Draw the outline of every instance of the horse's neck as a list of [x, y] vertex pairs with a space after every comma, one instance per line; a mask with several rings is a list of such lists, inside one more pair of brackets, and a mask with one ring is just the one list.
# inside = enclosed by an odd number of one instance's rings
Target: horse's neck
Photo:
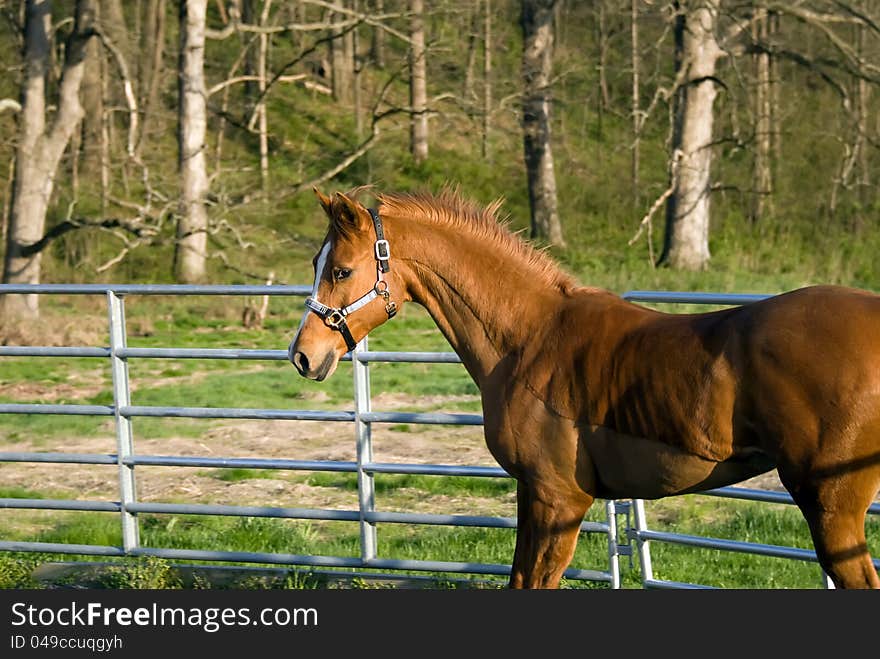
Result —
[[407, 288], [414, 301], [426, 308], [479, 387], [505, 356], [521, 351], [527, 342], [539, 335], [549, 316], [560, 302], [561, 292], [545, 284], [543, 278], [536, 276], [523, 261], [448, 227], [409, 227], [409, 235], [393, 247], [395, 253], [406, 265]]

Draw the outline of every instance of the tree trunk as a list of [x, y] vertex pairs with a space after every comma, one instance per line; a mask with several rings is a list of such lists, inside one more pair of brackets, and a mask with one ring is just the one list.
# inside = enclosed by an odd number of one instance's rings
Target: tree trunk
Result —
[[[372, 38], [370, 51], [372, 61], [377, 68], [381, 69], [385, 69], [385, 32], [381, 28], [373, 27], [372, 32]], [[384, 0], [373, 0], [373, 6], [376, 14], [381, 16], [384, 12]]]
[[[346, 32], [341, 28], [334, 27], [330, 30], [334, 38], [330, 42], [332, 92], [334, 100], [345, 106], [350, 106], [352, 102], [353, 57], [351, 51], [351, 31]], [[346, 20], [347, 16], [341, 13], [333, 12], [330, 23], [338, 23]]]
[[[863, 213], [870, 201], [871, 174], [869, 164], [869, 149], [868, 122], [871, 115], [870, 104], [870, 95], [871, 89], [867, 80], [860, 76], [856, 82], [855, 91], [856, 127], [855, 155], [858, 162], [858, 174], [856, 179], [858, 187], [858, 197]], [[855, 28], [856, 32], [856, 45], [858, 58], [866, 58], [866, 31], [864, 25], [860, 25]], [[861, 2], [858, 7], [863, 11], [867, 11], [867, 2]]]
[[[265, 100], [265, 94], [267, 83], [267, 73], [269, 46], [269, 35], [262, 32], [259, 36], [258, 89], [261, 100], [257, 109], [258, 117], [259, 146], [261, 181], [261, 190], [264, 201], [269, 199], [269, 161], [268, 138], [268, 125], [267, 108]], [[263, 8], [260, 18], [260, 27], [266, 27], [268, 23], [272, 0], [264, 0]]]
[[[362, 142], [364, 131], [364, 118], [362, 108], [363, 101], [362, 96], [362, 86], [361, 75], [363, 71], [363, 60], [359, 57], [360, 45], [360, 32], [356, 29], [351, 32], [352, 43], [353, 85], [353, 102], [356, 133], [358, 142]], [[358, 0], [352, 0], [352, 9], [356, 12], [360, 12], [360, 5]]]
[[13, 184], [15, 172], [15, 164], [16, 158], [14, 154], [9, 160], [7, 170], [8, 170], [6, 182], [3, 192], [4, 192], [2, 207], [2, 218], [0, 218], [0, 240], [5, 244], [11, 211], [12, 195]]
[[145, 27], [142, 33], [142, 53], [148, 54], [148, 60], [139, 68], [140, 74], [140, 104], [143, 114], [138, 152], [142, 151], [143, 144], [150, 142], [153, 128], [158, 124], [159, 102], [159, 96], [163, 67], [163, 58], [165, 43], [165, 22], [166, 0], [150, 0], [146, 8]]
[[764, 216], [769, 203], [772, 190], [772, 173], [771, 166], [772, 148], [770, 54], [766, 49], [768, 36], [768, 17], [766, 9], [758, 8], [752, 23], [753, 40], [758, 46], [758, 51], [753, 57], [755, 80], [754, 107], [754, 155], [752, 177], [751, 203], [749, 214], [751, 222], [756, 222]]
[[204, 56], [207, 0], [183, 0], [180, 5], [179, 121], [179, 163], [182, 182], [180, 215], [178, 219], [174, 269], [176, 280], [180, 283], [194, 283], [204, 280], [206, 271], [206, 253], [208, 220], [205, 199], [208, 189], [205, 150], [206, 120], [206, 100], [204, 76]]
[[415, 163], [421, 163], [426, 161], [428, 157], [428, 134], [426, 64], [426, 53], [424, 23], [424, 5], [423, 0], [410, 0], [410, 37], [412, 41], [410, 52], [410, 103], [412, 112], [410, 126], [410, 149]]
[[[101, 28], [118, 50], [124, 60], [129, 64], [133, 58], [133, 50], [124, 16], [121, 0], [98, 0], [98, 12]], [[105, 191], [109, 185], [110, 175], [110, 155], [116, 143], [115, 137], [119, 126], [115, 112], [108, 112], [105, 116], [105, 134], [108, 140], [106, 147], [105, 170], [102, 174], [106, 179]], [[125, 106], [126, 102], [117, 84], [110, 86], [105, 67], [104, 85], [105, 89], [105, 104], [116, 107]], [[127, 161], [118, 171], [127, 190]]]
[[550, 104], [550, 79], [552, 71], [553, 29], [553, 11], [555, 0], [522, 0], [523, 53], [522, 66], [523, 85], [522, 120], [524, 140], [524, 153], [527, 175], [531, 214], [531, 236], [555, 246], [565, 246], [557, 208], [557, 193], [551, 143]]
[[84, 170], [92, 173], [99, 171], [101, 164], [101, 152], [102, 124], [104, 113], [103, 76], [104, 78], [103, 54], [100, 42], [96, 39], [91, 39], [86, 47], [86, 57], [83, 75], [81, 94], [84, 111], [81, 133], [81, 165]]
[[[853, 185], [857, 186], [856, 198], [862, 206], [867, 200], [867, 186], [871, 184], [868, 166], [868, 150], [869, 88], [866, 80], [859, 75], [852, 83], [850, 110], [851, 115], [849, 119], [852, 123], [852, 133], [851, 142], [845, 144], [838, 173], [833, 184], [829, 204], [829, 211], [832, 216], [836, 213], [841, 190], [850, 190]], [[864, 25], [853, 26], [853, 41], [858, 59], [864, 59], [865, 42]], [[859, 213], [853, 217], [856, 227], [860, 222]]]
[[697, 270], [707, 268], [709, 260], [710, 180], [712, 156], [713, 122], [713, 108], [716, 92], [714, 78], [717, 61], [723, 54], [714, 37], [718, 11], [718, 0], [691, 0], [691, 2], [676, 2], [678, 13], [676, 20], [676, 71], [685, 70], [685, 76], [675, 95], [672, 143], [673, 158], [677, 163], [674, 168], [674, 188], [667, 204], [664, 249], [659, 262], [678, 269]]
[[492, 99], [492, 62], [491, 55], [492, 51], [491, 44], [492, 27], [491, 18], [491, 0], [485, 0], [484, 31], [483, 92], [483, 118], [481, 148], [483, 159], [489, 159], [489, 143], [491, 123]]
[[475, 97], [475, 72], [479, 24], [480, 22], [479, 11], [480, 0], [476, 0], [470, 10], [467, 20], [468, 30], [464, 77], [464, 81], [462, 93], [463, 100], [465, 104], [470, 104]]
[[[244, 74], [247, 76], [257, 76], [259, 55], [255, 43], [248, 44], [252, 37], [250, 33], [242, 33], [241, 38], [242, 47], [248, 47], [244, 62]], [[256, 0], [241, 0], [241, 10], [242, 22], [247, 25], [255, 25], [257, 22], [257, 14], [255, 6]], [[245, 82], [245, 94], [250, 100], [258, 95], [258, 87], [255, 81], [249, 80]]]
[[606, 4], [605, 0], [599, 0], [595, 3], [596, 23], [597, 63], [597, 70], [599, 78], [599, 91], [598, 108], [600, 115], [608, 110], [610, 106], [610, 97], [607, 76], [607, 63], [609, 47], [609, 36], [606, 21]]
[[128, 30], [125, 20], [122, 3], [122, 0], [100, 0], [100, 19], [102, 26], [118, 49], [119, 49], [128, 61], [131, 58], [132, 48]]
[[[769, 61], [770, 69], [770, 91], [771, 141], [771, 148], [774, 163], [782, 163], [782, 137], [780, 104], [781, 84], [779, 58], [771, 57]], [[768, 21], [768, 33], [774, 35], [780, 31], [780, 13], [774, 11], [769, 14]]]
[[[38, 284], [41, 276], [41, 250], [36, 246], [44, 235], [47, 210], [60, 160], [83, 116], [83, 109], [79, 96], [85, 65], [87, 44], [90, 38], [95, 14], [93, 1], [78, 0], [73, 32], [67, 42], [57, 107], [52, 124], [47, 131], [46, 122], [47, 103], [45, 83], [50, 54], [50, 36], [52, 28], [51, 3], [47, 0], [28, 0], [26, 4], [23, 97], [11, 210], [4, 263], [3, 283]], [[38, 296], [13, 294], [4, 298], [3, 318], [34, 318], [39, 315]]]
[[633, 139], [631, 157], [631, 181], [634, 206], [638, 206], [640, 199], [640, 141], [641, 137], [640, 96], [640, 69], [641, 63], [639, 42], [638, 19], [639, 14], [638, 7], [638, 0], [631, 0], [630, 32], [631, 42], [631, 80], [632, 88], [631, 107], [633, 134]]

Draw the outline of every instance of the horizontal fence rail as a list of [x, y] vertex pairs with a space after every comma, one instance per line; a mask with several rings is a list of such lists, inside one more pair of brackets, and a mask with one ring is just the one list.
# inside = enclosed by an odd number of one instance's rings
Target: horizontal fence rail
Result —
[[[0, 403], [0, 414], [57, 415], [83, 415], [116, 418], [118, 452], [105, 454], [0, 451], [0, 462], [114, 465], [119, 469], [119, 502], [16, 498], [0, 498], [0, 508], [17, 509], [110, 512], [122, 516], [122, 546], [111, 546], [0, 540], [0, 550], [40, 552], [107, 557], [149, 556], [186, 561], [204, 561], [417, 572], [443, 572], [504, 576], [510, 573], [510, 565], [460, 561], [407, 560], [378, 557], [376, 535], [379, 524], [404, 524], [515, 529], [515, 517], [388, 512], [375, 509], [374, 476], [384, 474], [510, 478], [501, 468], [488, 466], [390, 463], [372, 461], [371, 424], [394, 423], [482, 426], [481, 414], [430, 412], [373, 412], [369, 397], [369, 365], [374, 362], [460, 364], [457, 354], [448, 352], [370, 352], [365, 341], [342, 359], [354, 363], [355, 406], [353, 410], [253, 409], [220, 407], [144, 406], [131, 404], [127, 363], [131, 359], [288, 361], [287, 350], [195, 348], [137, 348], [126, 345], [124, 298], [130, 296], [260, 295], [304, 297], [311, 293], [311, 286], [211, 286], [67, 285], [0, 285], [0, 293], [35, 294], [103, 295], [108, 299], [109, 347], [0, 346], [0, 357], [79, 357], [111, 360], [114, 401], [113, 405]], [[134, 450], [133, 420], [149, 417], [314, 421], [353, 424], [358, 461], [347, 461], [141, 455]], [[357, 474], [359, 509], [349, 510], [144, 502], [138, 501], [134, 471], [144, 466], [268, 469]], [[207, 515], [349, 522], [360, 526], [360, 556], [328, 556], [145, 547], [140, 541], [138, 514], [173, 515]], [[583, 521], [581, 532], [606, 535], [609, 543], [609, 564], [604, 569], [568, 569], [564, 575], [569, 579], [595, 581], [620, 587], [614, 511], [608, 508], [609, 523]]]
[[[648, 530], [643, 500], [634, 500], [632, 504], [635, 510], [635, 528], [627, 528], [627, 536], [636, 543], [639, 550], [643, 586], [647, 588], [677, 589], [682, 588], [704, 588], [704, 585], [655, 579], [648, 545], [651, 540], [692, 547], [744, 553], [803, 561], [817, 562], [816, 552], [812, 550], [748, 542]], [[772, 297], [771, 295], [753, 294], [735, 294], [647, 291], [632, 290], [622, 294], [623, 298], [633, 302], [669, 304], [680, 304], [730, 306], [748, 304]], [[770, 503], [794, 505], [794, 501], [787, 492], [758, 490], [741, 487], [723, 487], [703, 492], [698, 494], [725, 498]], [[869, 506], [868, 515], [880, 515], [880, 504], [876, 503]], [[822, 583], [823, 587], [832, 587], [830, 580], [823, 574]], [[873, 558], [874, 566], [880, 570], [880, 559]]]
[[[335, 411], [210, 407], [137, 406], [130, 403], [129, 359], [287, 361], [287, 351], [203, 348], [128, 348], [123, 300], [128, 296], [308, 296], [311, 286], [198, 286], [176, 285], [44, 284], [40, 285], [0, 285], [0, 294], [104, 295], [108, 304], [109, 347], [0, 346], [0, 357], [76, 357], [106, 359], [112, 364], [114, 404], [110, 405], [0, 403], [0, 414], [55, 415], [83, 415], [115, 418], [117, 453], [98, 454], [0, 451], [0, 462], [115, 465], [119, 473], [119, 502], [16, 498], [0, 498], [0, 508], [108, 512], [121, 515], [122, 546], [111, 546], [0, 540], [0, 550], [108, 557], [151, 556], [173, 560], [415, 572], [435, 572], [508, 576], [509, 564], [383, 558], [377, 554], [377, 527], [381, 524], [404, 524], [515, 529], [516, 518], [473, 515], [452, 515], [381, 511], [375, 508], [374, 476], [384, 474], [509, 478], [501, 468], [488, 466], [388, 463], [372, 461], [371, 426], [376, 423], [397, 423], [482, 426], [481, 414], [430, 412], [380, 412], [371, 410], [369, 368], [370, 363], [461, 363], [453, 352], [396, 352], [368, 351], [366, 339], [343, 360], [353, 362], [354, 409]], [[240, 419], [341, 422], [353, 425], [358, 460], [346, 461], [141, 455], [134, 450], [133, 419], [163, 417], [202, 419]], [[138, 466], [268, 469], [357, 474], [358, 484], [358, 510], [345, 510], [204, 504], [148, 503], [138, 501], [134, 475]], [[360, 526], [360, 556], [327, 556], [146, 547], [141, 544], [137, 514], [237, 516], [349, 522]], [[809, 550], [655, 531], [647, 527], [644, 500], [606, 502], [606, 522], [582, 522], [581, 532], [605, 535], [608, 545], [608, 564], [600, 569], [569, 568], [564, 574], [567, 579], [596, 581], [620, 588], [620, 557], [638, 551], [643, 586], [651, 588], [703, 588], [699, 585], [654, 579], [649, 543], [661, 542], [815, 562], [815, 553]], [[748, 304], [771, 296], [763, 295], [629, 291], [621, 297], [638, 303], [724, 305]], [[717, 497], [792, 505], [788, 493], [729, 487], [700, 493]], [[870, 507], [869, 514], [880, 515], [880, 504]], [[617, 529], [621, 522], [626, 526], [621, 538]]]

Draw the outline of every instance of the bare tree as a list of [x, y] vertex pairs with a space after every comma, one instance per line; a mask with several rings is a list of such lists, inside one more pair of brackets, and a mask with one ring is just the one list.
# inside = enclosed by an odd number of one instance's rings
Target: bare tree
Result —
[[607, 21], [607, 13], [606, 0], [595, 0], [594, 7], [596, 27], [596, 44], [597, 50], [596, 54], [597, 68], [599, 79], [598, 111], [600, 116], [610, 108], [611, 103], [608, 82], [608, 67], [607, 63], [610, 47], [610, 36]]
[[[851, 126], [850, 135], [845, 136], [843, 153], [836, 177], [833, 182], [829, 204], [831, 214], [836, 213], [842, 191], [856, 186], [856, 196], [861, 206], [868, 202], [867, 194], [870, 184], [870, 170], [868, 160], [870, 142], [868, 123], [871, 115], [869, 102], [871, 89], [864, 75], [855, 75], [851, 81], [849, 95], [851, 99], [848, 104], [850, 116], [848, 120]], [[859, 63], [866, 60], [866, 26], [861, 22], [852, 26], [853, 53]], [[856, 2], [847, 11], [857, 12], [863, 16], [869, 16], [864, 2]]]
[[640, 90], [640, 77], [641, 59], [639, 43], [639, 0], [630, 0], [630, 7], [631, 95], [631, 117], [633, 129], [633, 138], [631, 154], [631, 178], [633, 194], [633, 201], [637, 203], [640, 195], [640, 184], [639, 177], [641, 149]]
[[174, 263], [175, 279], [182, 283], [194, 283], [205, 278], [208, 218], [205, 198], [208, 190], [205, 147], [206, 125], [206, 93], [204, 75], [204, 58], [207, 0], [183, 0], [180, 4], [179, 108], [178, 118], [179, 164], [181, 175], [181, 198]]
[[677, 11], [675, 22], [677, 89], [674, 96], [673, 153], [677, 155], [674, 176], [675, 185], [667, 201], [665, 243], [659, 262], [678, 269], [697, 270], [707, 267], [709, 261], [710, 181], [714, 116], [713, 108], [716, 95], [716, 63], [723, 53], [716, 39], [719, 4], [720, 0], [678, 0], [675, 4]]
[[[757, 218], [756, 208], [767, 196], [772, 188], [771, 154], [778, 148], [778, 130], [772, 129], [773, 117], [777, 115], [772, 74], [774, 59], [785, 58], [808, 70], [837, 94], [846, 113], [853, 117], [855, 140], [845, 145], [843, 163], [832, 188], [831, 208], [835, 207], [838, 188], [848, 186], [851, 167], [859, 157], [859, 136], [865, 129], [859, 127], [859, 110], [853, 108], [853, 95], [858, 102], [859, 88], [851, 93], [839, 79], [841, 71], [861, 80], [880, 81], [877, 65], [867, 61], [859, 54], [858, 30], [849, 40], [834, 28], [842, 26], [869, 27], [875, 32], [880, 31], [877, 21], [855, 3], [802, 0], [791, 2], [762, 1], [757, 7], [732, 3], [725, 5], [726, 30], [718, 29], [723, 0], [676, 0], [675, 5], [676, 75], [673, 87], [673, 116], [671, 142], [670, 188], [661, 198], [666, 201], [666, 228], [663, 252], [659, 262], [678, 268], [695, 270], [707, 267], [710, 258], [709, 241], [711, 170], [713, 155], [713, 103], [721, 83], [716, 74], [716, 65], [724, 57], [743, 53], [741, 35], [754, 26], [753, 35], [763, 40], [755, 50], [769, 49], [769, 60], [758, 61], [757, 76], [761, 80], [755, 130], [757, 141], [750, 214]], [[778, 47], [767, 39], [763, 26], [769, 22], [776, 28], [776, 13], [786, 14], [808, 27], [807, 34], [820, 36], [828, 43], [835, 56], [814, 56], [797, 43]]]
[[[245, 33], [240, 33], [242, 46], [246, 51], [244, 57], [244, 75], [254, 77], [258, 76], [258, 55], [257, 51], [249, 40], [249, 36]], [[243, 23], [247, 25], [257, 25], [257, 13], [255, 5], [258, 0], [238, 0], [241, 6], [240, 13]], [[259, 93], [254, 79], [245, 81], [245, 92], [248, 97], [256, 97]]]
[[[37, 246], [43, 236], [48, 208], [60, 160], [83, 116], [83, 108], [79, 96], [85, 65], [87, 44], [93, 33], [95, 8], [93, 0], [78, 0], [75, 9], [74, 25], [66, 44], [56, 113], [47, 127], [47, 107], [46, 78], [50, 57], [50, 37], [52, 29], [52, 9], [50, 0], [26, 0], [23, 95], [19, 139], [16, 156], [16, 166], [4, 264], [3, 283], [40, 283], [42, 253]], [[37, 295], [6, 295], [4, 302], [4, 318], [35, 318], [39, 313]]]
[[[104, 184], [109, 180], [108, 165], [105, 158], [106, 151], [105, 136], [105, 65], [104, 54], [98, 39], [90, 39], [86, 47], [86, 58], [81, 89], [81, 95], [84, 113], [79, 134], [79, 143], [74, 150], [77, 156], [76, 165], [81, 165], [83, 172], [101, 172], [101, 207], [106, 209], [106, 199], [107, 191]], [[79, 167], [75, 166], [73, 174], [73, 185], [77, 187]], [[78, 196], [75, 189], [74, 196]]]
[[755, 12], [751, 27], [753, 41], [756, 45], [753, 61], [755, 81], [754, 85], [753, 106], [754, 146], [752, 176], [751, 203], [749, 215], [752, 222], [758, 221], [765, 213], [772, 189], [772, 112], [771, 67], [769, 50], [766, 46], [769, 34], [769, 17], [766, 8], [758, 7]]
[[[337, 102], [349, 107], [353, 101], [353, 77], [354, 76], [352, 29], [337, 26], [347, 22], [348, 18], [346, 13], [338, 11], [332, 13], [331, 22], [337, 25], [331, 28], [331, 33], [334, 37], [329, 43], [331, 63], [331, 76], [333, 97]], [[346, 4], [341, 0], [337, 0], [341, 9], [347, 9]]]
[[466, 29], [467, 35], [466, 44], [466, 57], [462, 95], [465, 103], [469, 105], [471, 101], [475, 96], [475, 71], [479, 28], [478, 27], [480, 22], [479, 7], [481, 0], [475, 0], [468, 8], [468, 15], [466, 19]]
[[[377, 68], [381, 69], [385, 68], [385, 30], [374, 26], [372, 30], [372, 36], [370, 50], [370, 55], [373, 62]], [[381, 15], [384, 11], [384, 0], [373, 0], [372, 5], [375, 13]]]
[[410, 37], [411, 41], [410, 58], [410, 103], [411, 109], [410, 134], [410, 149], [414, 160], [417, 164], [426, 161], [428, 157], [428, 134], [426, 52], [424, 22], [424, 5], [423, 0], [410, 0], [409, 6], [411, 14], [410, 25]]
[[[264, 200], [268, 199], [269, 191], [269, 166], [268, 117], [265, 96], [267, 82], [269, 47], [269, 34], [260, 32], [259, 37], [258, 80], [259, 102], [257, 108], [259, 139], [260, 169], [261, 175], [261, 189]], [[263, 7], [260, 17], [260, 26], [266, 26], [269, 21], [269, 15], [271, 11], [272, 0], [264, 0]]]
[[550, 83], [551, 79], [554, 35], [553, 24], [553, 11], [556, 0], [522, 0], [521, 23], [524, 37], [522, 64], [523, 92], [522, 97], [522, 123], [524, 139], [524, 153], [527, 175], [531, 215], [531, 236], [556, 246], [565, 246], [557, 206], [557, 192], [551, 142], [550, 107]]
[[163, 56], [165, 48], [166, 0], [149, 0], [144, 10], [143, 26], [141, 34], [141, 53], [148, 55], [139, 68], [140, 104], [143, 116], [141, 127], [141, 140], [138, 145], [138, 151], [142, 150], [143, 141], [152, 139], [151, 130], [156, 126], [163, 68]]
[[491, 0], [485, 0], [484, 21], [484, 28], [483, 89], [483, 106], [482, 110], [483, 118], [481, 148], [482, 155], [485, 160], [489, 157], [489, 142], [491, 123], [492, 101], [492, 11]]

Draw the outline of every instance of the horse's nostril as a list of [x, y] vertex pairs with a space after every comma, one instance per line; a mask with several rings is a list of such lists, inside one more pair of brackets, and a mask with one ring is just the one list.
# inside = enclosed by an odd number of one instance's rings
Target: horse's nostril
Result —
[[301, 375], [305, 375], [309, 369], [309, 363], [308, 359], [304, 353], [300, 352], [296, 352], [293, 357], [292, 362]]

